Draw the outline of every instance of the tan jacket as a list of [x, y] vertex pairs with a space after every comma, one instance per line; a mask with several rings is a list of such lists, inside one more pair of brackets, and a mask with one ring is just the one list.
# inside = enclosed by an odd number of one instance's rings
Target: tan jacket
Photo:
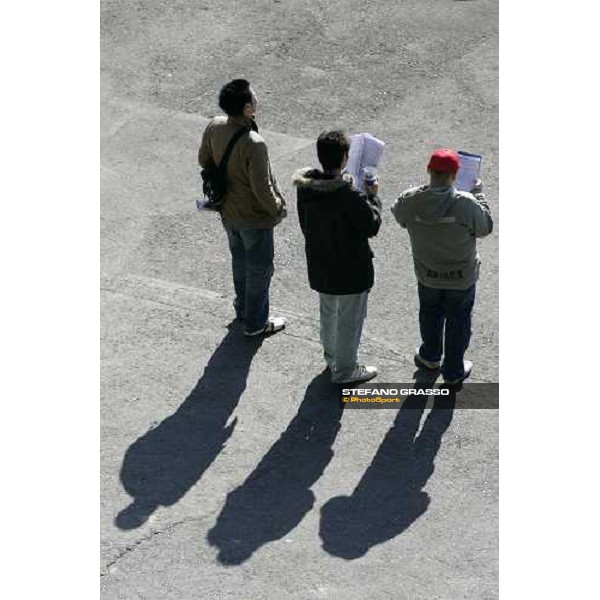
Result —
[[[222, 215], [225, 224], [238, 228], [271, 228], [278, 224], [285, 215], [285, 202], [271, 169], [266, 143], [261, 135], [251, 130], [247, 135], [243, 135], [234, 146], [227, 165], [227, 188]], [[235, 132], [240, 127], [249, 125], [249, 121], [241, 117], [217, 116], [210, 120], [203, 134], [198, 158], [200, 166], [218, 165], [225, 151], [227, 144]]]

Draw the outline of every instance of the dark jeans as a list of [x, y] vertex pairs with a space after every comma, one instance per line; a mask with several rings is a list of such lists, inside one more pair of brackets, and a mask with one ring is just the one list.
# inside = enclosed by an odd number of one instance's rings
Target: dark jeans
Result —
[[422, 343], [419, 352], [423, 359], [434, 362], [440, 361], [443, 353], [442, 375], [445, 379], [452, 380], [460, 378], [464, 375], [464, 367], [463, 360], [470, 341], [471, 333], [471, 319], [475, 296], [475, 285], [465, 290], [434, 289], [418, 283], [418, 290], [420, 307], [419, 312], [419, 318]]
[[234, 285], [236, 297], [234, 303], [237, 317], [245, 320], [245, 331], [256, 331], [267, 324], [269, 313], [269, 288], [274, 269], [273, 262], [274, 252], [273, 229], [237, 229], [224, 224], [225, 230], [227, 234], [232, 258], [232, 268]]

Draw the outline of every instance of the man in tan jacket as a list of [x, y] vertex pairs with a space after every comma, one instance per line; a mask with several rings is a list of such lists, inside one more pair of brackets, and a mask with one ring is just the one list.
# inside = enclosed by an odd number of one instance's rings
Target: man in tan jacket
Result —
[[227, 164], [227, 189], [221, 214], [223, 225], [227, 234], [232, 258], [232, 270], [236, 297], [234, 303], [237, 318], [244, 322], [246, 337], [274, 333], [285, 328], [285, 319], [281, 317], [269, 317], [269, 288], [274, 269], [273, 262], [274, 252], [273, 229], [286, 215], [285, 202], [271, 169], [266, 143], [259, 133], [255, 121], [257, 98], [248, 81], [238, 78], [230, 82], [221, 89], [219, 96], [219, 106], [226, 114], [210, 120], [203, 134], [198, 156], [199, 164], [204, 168], [218, 165], [232, 136], [242, 127], [250, 128], [236, 143]]

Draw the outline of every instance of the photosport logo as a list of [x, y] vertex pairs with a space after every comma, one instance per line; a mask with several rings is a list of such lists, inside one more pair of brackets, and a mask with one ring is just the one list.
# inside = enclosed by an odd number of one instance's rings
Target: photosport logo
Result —
[[363, 385], [359, 387], [345, 387], [340, 389], [339, 403], [345, 408], [354, 409], [368, 409], [421, 407], [431, 401], [434, 407], [484, 409], [499, 409], [499, 383], [464, 383], [458, 391], [450, 386], [429, 384], [427, 385], [395, 383], [393, 384]]

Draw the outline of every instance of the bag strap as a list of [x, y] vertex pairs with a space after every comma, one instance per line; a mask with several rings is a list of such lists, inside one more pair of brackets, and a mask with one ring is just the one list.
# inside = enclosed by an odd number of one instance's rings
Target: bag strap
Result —
[[238, 140], [246, 133], [250, 131], [250, 127], [244, 126], [237, 130], [234, 134], [228, 143], [223, 156], [217, 168], [223, 172], [226, 172], [227, 163], [234, 147]]

